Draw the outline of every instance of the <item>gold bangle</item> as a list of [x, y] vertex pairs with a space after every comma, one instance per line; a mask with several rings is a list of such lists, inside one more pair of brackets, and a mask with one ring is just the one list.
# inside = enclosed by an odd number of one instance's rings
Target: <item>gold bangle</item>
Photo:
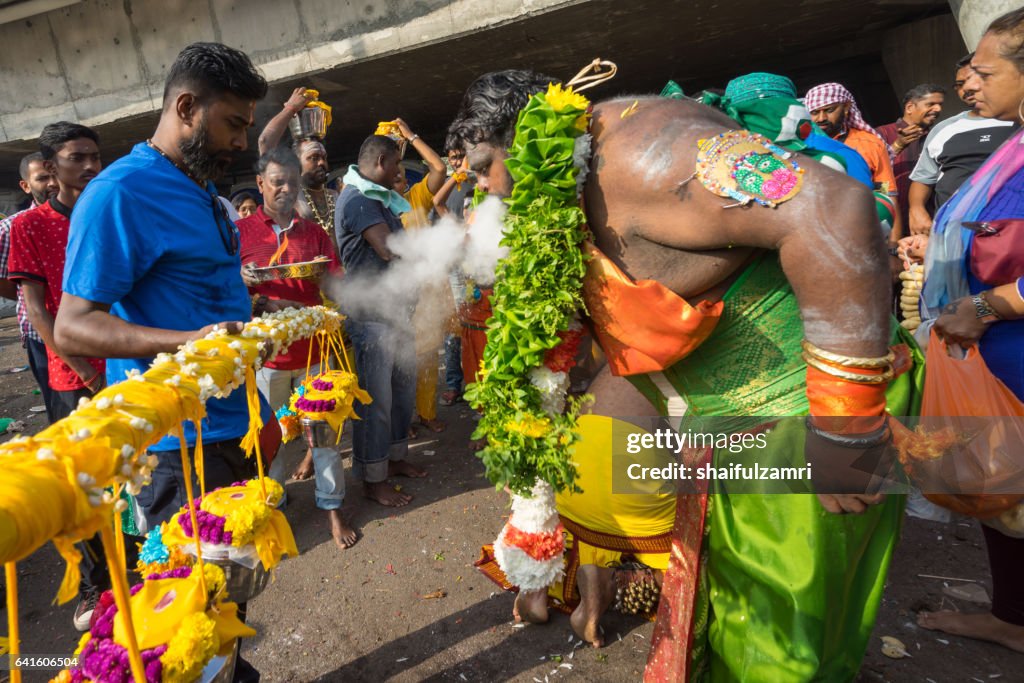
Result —
[[859, 357], [845, 356], [821, 349], [805, 339], [801, 344], [804, 352], [826, 362], [841, 365], [845, 367], [870, 369], [891, 368], [892, 364], [895, 359], [895, 354], [891, 351], [883, 357]]
[[817, 369], [824, 373], [842, 380], [860, 384], [879, 384], [887, 382], [893, 378], [894, 374], [893, 370], [890, 368], [878, 375], [868, 375], [844, 370], [834, 367], [822, 362], [808, 353], [804, 353], [802, 356], [804, 360], [808, 365]]

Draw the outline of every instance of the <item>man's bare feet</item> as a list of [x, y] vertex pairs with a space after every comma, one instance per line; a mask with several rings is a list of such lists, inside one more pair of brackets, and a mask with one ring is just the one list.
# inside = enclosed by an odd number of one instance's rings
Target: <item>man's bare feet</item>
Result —
[[346, 523], [339, 510], [329, 510], [328, 515], [330, 523], [332, 536], [339, 548], [344, 550], [353, 546], [358, 541], [358, 535], [356, 531]]
[[412, 500], [412, 496], [395, 490], [393, 486], [386, 481], [372, 483], [364, 481], [364, 495], [369, 498], [383, 505], [391, 507], [401, 507], [409, 504]]
[[391, 460], [388, 465], [388, 476], [402, 476], [414, 478], [422, 478], [427, 476], [427, 471], [412, 464], [405, 460]]
[[597, 649], [604, 645], [599, 623], [601, 617], [611, 604], [614, 597], [614, 571], [610, 568], [587, 565], [581, 565], [576, 576], [577, 586], [581, 596], [581, 602], [571, 615], [570, 620], [573, 629], [578, 636]]
[[469, 442], [469, 446], [472, 451], [477, 452], [481, 450], [487, 446], [487, 438], [482, 438], [480, 439], [471, 439]]
[[292, 479], [300, 481], [308, 480], [314, 476], [314, 471], [313, 458], [311, 450], [307, 449], [306, 453], [302, 461], [296, 468], [292, 474]]
[[1024, 626], [1019, 626], [1000, 620], [991, 613], [966, 614], [948, 611], [931, 612], [923, 611], [918, 614], [917, 624], [926, 629], [942, 631], [954, 635], [994, 642], [1019, 652], [1024, 652]]
[[524, 621], [536, 624], [546, 623], [549, 618], [547, 603], [547, 590], [542, 590], [528, 592], [520, 591], [515, 600], [513, 610], [514, 620], [518, 623]]
[[432, 419], [425, 419], [421, 416], [417, 416], [415, 423], [413, 423], [424, 427], [432, 432], [437, 433], [443, 432], [446, 428], [446, 423], [441, 420], [436, 418]]

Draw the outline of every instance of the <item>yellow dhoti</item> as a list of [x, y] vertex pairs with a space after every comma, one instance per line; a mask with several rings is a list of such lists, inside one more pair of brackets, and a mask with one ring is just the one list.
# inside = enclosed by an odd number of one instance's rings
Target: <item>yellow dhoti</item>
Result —
[[[570, 607], [578, 603], [579, 596], [575, 586], [575, 575], [579, 566], [591, 564], [603, 567], [618, 565], [629, 558], [655, 569], [663, 570], [668, 567], [671, 534], [675, 517], [675, 495], [654, 493], [613, 493], [613, 427], [617, 440], [624, 439], [628, 432], [647, 433], [640, 428], [609, 417], [586, 415], [580, 418], [578, 425], [582, 439], [577, 443], [573, 459], [577, 466], [577, 484], [584, 492], [576, 494], [565, 491], [556, 495], [557, 510], [566, 529], [565, 575], [564, 580], [549, 587], [549, 596]], [[646, 460], [643, 452], [634, 456], [638, 462]], [[654, 491], [661, 482], [650, 482], [650, 490]]]

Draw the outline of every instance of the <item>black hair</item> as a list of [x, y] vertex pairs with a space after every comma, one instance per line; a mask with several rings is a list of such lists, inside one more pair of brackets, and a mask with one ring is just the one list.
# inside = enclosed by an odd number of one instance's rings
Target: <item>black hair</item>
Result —
[[963, 57], [956, 62], [956, 69], [959, 70], [970, 65], [975, 53], [973, 51]]
[[253, 200], [258, 206], [259, 202], [258, 199], [251, 193], [247, 191], [241, 191], [230, 201], [236, 210], [240, 210], [242, 204], [247, 200]]
[[166, 80], [163, 98], [165, 107], [179, 89], [188, 88], [194, 92], [200, 104], [205, 104], [211, 98], [230, 93], [244, 100], [259, 100], [266, 96], [268, 86], [266, 81], [246, 54], [238, 50], [219, 43], [197, 42], [186, 47], [179, 53], [171, 67]]
[[395, 141], [389, 137], [378, 135], [371, 135], [365, 139], [361, 145], [358, 156], [358, 164], [361, 168], [365, 165], [375, 165], [377, 160], [382, 155], [393, 154], [398, 155], [398, 147]]
[[38, 141], [42, 158], [47, 161], [52, 160], [66, 143], [77, 139], [88, 138], [99, 145], [99, 136], [95, 131], [83, 125], [66, 121], [61, 121], [56, 123], [49, 124], [43, 128]]
[[1012, 38], [1005, 51], [1000, 53], [1002, 57], [1013, 62], [1019, 71], [1024, 73], [1024, 7], [1005, 13], [993, 21], [987, 29], [985, 33], [993, 33], [998, 35], [1007, 34]]
[[273, 163], [286, 168], [290, 168], [301, 173], [301, 164], [297, 155], [287, 146], [282, 145], [268, 150], [258, 159], [255, 170], [259, 175], [263, 175], [266, 171], [269, 164]]
[[524, 70], [505, 70], [486, 74], [476, 79], [469, 87], [464, 96], [458, 113], [448, 133], [459, 132], [464, 144], [475, 144], [485, 142], [506, 147], [511, 145], [518, 114], [532, 96], [546, 89], [549, 84], [561, 82], [559, 80], [536, 72]]
[[453, 151], [464, 153], [465, 147], [461, 129], [456, 125], [462, 122], [457, 120], [449, 128], [444, 143], [444, 151], [447, 154]]
[[904, 110], [909, 102], [916, 102], [934, 93], [945, 94], [945, 87], [932, 83], [925, 83], [914, 86], [905, 93], [902, 99], [901, 105]]
[[33, 152], [21, 158], [19, 165], [19, 173], [22, 180], [26, 181], [30, 180], [29, 167], [32, 163], [37, 162], [45, 161], [41, 152]]

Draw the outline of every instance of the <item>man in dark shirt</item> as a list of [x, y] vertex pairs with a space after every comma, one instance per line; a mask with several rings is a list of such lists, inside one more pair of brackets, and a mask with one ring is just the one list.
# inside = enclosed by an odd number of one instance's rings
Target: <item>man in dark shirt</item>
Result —
[[408, 432], [414, 408], [416, 381], [414, 333], [411, 324], [416, 292], [402, 292], [384, 285], [390, 264], [396, 257], [386, 244], [390, 234], [404, 231], [398, 214], [409, 210], [408, 202], [392, 188], [400, 167], [400, 155], [395, 141], [383, 136], [370, 136], [361, 146], [357, 165], [351, 167], [346, 175], [336, 214], [336, 232], [341, 260], [349, 283], [339, 300], [346, 316], [345, 327], [354, 348], [356, 369], [360, 383], [373, 399], [370, 405], [356, 407], [360, 419], [353, 423], [353, 473], [363, 480], [366, 496], [386, 506], [406, 506], [413, 497], [395, 490], [386, 480], [395, 475], [422, 477], [427, 473], [404, 460], [408, 450]]
[[[920, 156], [924, 138], [938, 119], [942, 109], [945, 88], [934, 84], [920, 84], [910, 89], [902, 99], [903, 116], [895, 122], [876, 127], [878, 132], [892, 148], [893, 155], [893, 168], [896, 178], [901, 225], [908, 225], [910, 175]], [[898, 239], [901, 235], [892, 235], [892, 241]]]

